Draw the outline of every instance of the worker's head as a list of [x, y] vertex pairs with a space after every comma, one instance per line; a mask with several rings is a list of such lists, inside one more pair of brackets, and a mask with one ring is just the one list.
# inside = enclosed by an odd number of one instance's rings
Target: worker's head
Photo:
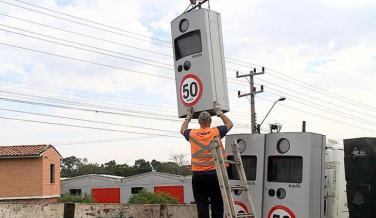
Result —
[[199, 116], [198, 121], [201, 127], [201, 128], [206, 127], [210, 127], [211, 123], [211, 115], [206, 111], [204, 111], [200, 113]]

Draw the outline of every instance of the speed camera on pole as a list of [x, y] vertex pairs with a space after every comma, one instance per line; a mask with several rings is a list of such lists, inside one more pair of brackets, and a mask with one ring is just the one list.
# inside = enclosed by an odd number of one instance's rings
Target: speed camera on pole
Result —
[[[229, 104], [224, 54], [220, 14], [207, 9], [200, 9], [185, 13], [175, 19], [171, 22], [174, 56], [174, 61], [178, 109], [178, 117], [186, 117], [187, 108], [194, 107], [195, 112], [208, 111], [211, 115], [215, 115], [213, 108], [213, 101], [220, 102], [223, 113], [230, 111]], [[195, 113], [194, 118], [197, 118], [199, 113]]]

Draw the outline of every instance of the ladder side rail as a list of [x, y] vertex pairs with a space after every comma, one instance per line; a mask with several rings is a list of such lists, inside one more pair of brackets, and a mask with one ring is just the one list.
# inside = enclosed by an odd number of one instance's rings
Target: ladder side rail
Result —
[[222, 154], [220, 143], [218, 143], [218, 140], [214, 140], [214, 143], [211, 144], [211, 152], [213, 156], [214, 162], [216, 169], [218, 179], [221, 191], [224, 204], [225, 211], [227, 215], [228, 218], [236, 218], [236, 213], [235, 208], [233, 203], [233, 199], [229, 185], [226, 168]]
[[249, 186], [248, 185], [247, 180], [242, 161], [238, 147], [237, 141], [235, 140], [234, 140], [231, 145], [232, 145], [232, 148], [235, 160], [238, 164], [236, 164], [236, 166], [239, 177], [241, 184], [242, 187], [245, 187], [244, 194], [247, 205], [249, 209], [249, 213], [253, 215], [254, 218], [256, 218], [254, 211], [254, 208], [249, 190]]

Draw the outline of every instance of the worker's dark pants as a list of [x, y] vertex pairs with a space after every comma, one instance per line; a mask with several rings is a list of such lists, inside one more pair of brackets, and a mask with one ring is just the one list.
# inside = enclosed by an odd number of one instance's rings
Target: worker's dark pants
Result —
[[223, 202], [217, 176], [215, 170], [214, 171], [198, 172], [193, 172], [192, 181], [192, 185], [194, 198], [197, 205], [198, 213], [198, 218], [209, 218], [209, 203], [211, 206], [212, 218], [223, 218], [224, 211], [223, 207]]

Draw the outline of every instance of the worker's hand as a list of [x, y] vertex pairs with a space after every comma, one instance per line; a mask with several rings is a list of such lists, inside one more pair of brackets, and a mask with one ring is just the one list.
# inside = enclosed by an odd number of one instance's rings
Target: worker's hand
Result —
[[219, 115], [220, 117], [220, 114], [224, 113], [222, 112], [220, 104], [216, 101], [214, 101], [214, 111], [218, 117]]
[[192, 107], [191, 107], [187, 109], [187, 116], [185, 120], [186, 120], [190, 121], [192, 118], [194, 112], [194, 108]]

